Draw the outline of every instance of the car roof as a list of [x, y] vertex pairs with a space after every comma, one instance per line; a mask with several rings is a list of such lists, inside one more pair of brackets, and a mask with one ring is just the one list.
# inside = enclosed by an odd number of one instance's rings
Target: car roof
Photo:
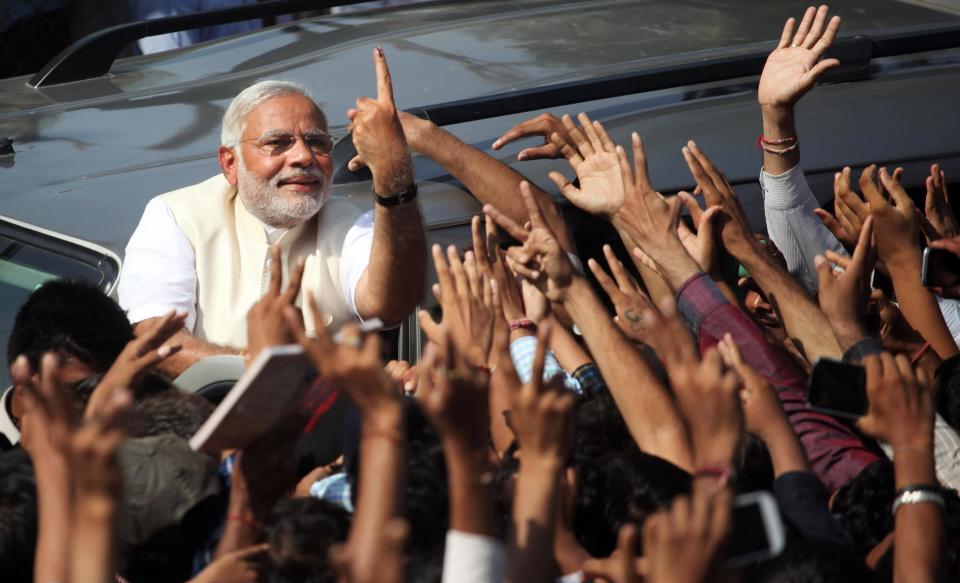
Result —
[[[786, 17], [800, 14], [808, 1], [700, 0], [691, 2], [612, 0], [604, 1], [472, 1], [422, 4], [396, 9], [310, 19], [163, 54], [118, 60], [109, 76], [40, 89], [28, 88], [23, 77], [0, 82], [0, 136], [14, 137], [13, 163], [0, 164], [0, 215], [92, 242], [120, 254], [150, 197], [206, 178], [220, 171], [215, 158], [222, 114], [232, 97], [249, 84], [261, 78], [294, 78], [310, 87], [326, 111], [335, 137], [346, 134], [346, 111], [357, 97], [375, 91], [369, 49], [380, 44], [388, 52], [398, 105], [403, 108], [500, 93], [574, 79], [584, 79], [756, 49], [756, 42], [774, 42]], [[758, 117], [743, 87], [738, 95], [700, 95], [696, 104], [683, 104], [690, 96], [668, 100], [675, 109], [659, 110], [655, 96], [607, 100], [590, 106], [622, 118], [621, 141], [628, 123], [645, 123], [673, 149], [678, 138], [724, 127], [736, 135], [744, 133], [747, 115]], [[958, 12], [890, 0], [840, 1], [831, 3], [831, 11], [844, 17], [844, 32], [960, 22]], [[424, 182], [426, 220], [435, 227], [455, 222], [476, 205], [461, 191], [449, 195], [453, 186], [445, 173], [424, 161], [418, 161], [418, 178]], [[457, 127], [467, 139], [483, 149], [521, 115]], [[368, 197], [369, 185], [336, 186], [334, 196]], [[521, 166], [545, 187], [546, 165]], [[712, 118], [726, 108], [732, 108], [725, 119]], [[665, 183], [670, 188], [683, 184], [675, 177]], [[638, 104], [648, 109], [642, 115], [630, 110]], [[514, 151], [497, 155], [508, 161]]]

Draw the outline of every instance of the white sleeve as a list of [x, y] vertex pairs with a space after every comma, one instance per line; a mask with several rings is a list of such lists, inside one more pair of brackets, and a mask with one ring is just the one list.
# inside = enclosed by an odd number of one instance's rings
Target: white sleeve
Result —
[[939, 296], [935, 296], [944, 319], [945, 323], [958, 346], [960, 346], [960, 300], [944, 298]]
[[829, 249], [843, 255], [847, 254], [843, 246], [813, 212], [819, 205], [808, 185], [801, 167], [798, 165], [778, 177], [762, 171], [760, 177], [768, 235], [785, 257], [788, 270], [808, 292], [815, 294], [819, 285], [814, 264], [814, 257]]
[[442, 583], [503, 583], [505, 576], [505, 551], [503, 543], [496, 539], [482, 535], [451, 530], [448, 529], [443, 562]]
[[161, 316], [172, 310], [187, 313], [186, 328], [192, 331], [196, 320], [196, 297], [197, 283], [194, 248], [180, 228], [168, 206], [160, 198], [154, 198], [147, 205], [138, 225], [126, 247], [124, 261], [118, 284], [118, 298], [121, 308], [125, 310], [132, 324], [151, 318]]
[[372, 250], [374, 234], [374, 211], [372, 210], [361, 215], [347, 232], [341, 252], [340, 263], [340, 278], [341, 292], [351, 310], [355, 315], [359, 316], [356, 305], [356, 289], [361, 278], [368, 266]]

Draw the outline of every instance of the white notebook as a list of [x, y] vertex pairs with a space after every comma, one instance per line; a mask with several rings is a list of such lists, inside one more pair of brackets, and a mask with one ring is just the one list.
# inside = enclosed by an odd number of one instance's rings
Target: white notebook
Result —
[[210, 416], [190, 440], [192, 450], [214, 453], [227, 449], [239, 449], [247, 446], [274, 426], [288, 410], [292, 402], [301, 398], [316, 376], [315, 368], [299, 343], [264, 348]]

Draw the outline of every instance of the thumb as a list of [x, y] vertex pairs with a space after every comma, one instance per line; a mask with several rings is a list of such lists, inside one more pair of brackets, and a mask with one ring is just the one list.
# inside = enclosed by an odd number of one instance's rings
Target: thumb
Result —
[[698, 238], [702, 236], [706, 242], [710, 242], [714, 241], [715, 227], [715, 223], [714, 219], [722, 213], [722, 207], [718, 206], [711, 206], [705, 211], [701, 217], [698, 229]]
[[830, 264], [822, 255], [818, 255], [814, 258], [814, 262], [818, 278], [818, 286], [822, 293], [824, 291], [834, 284], [834, 277], [832, 273], [833, 269]]

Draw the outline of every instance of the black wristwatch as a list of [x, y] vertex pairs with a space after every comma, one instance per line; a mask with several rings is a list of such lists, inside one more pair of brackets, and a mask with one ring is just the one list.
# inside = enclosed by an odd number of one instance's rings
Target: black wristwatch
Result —
[[374, 191], [373, 193], [376, 203], [382, 206], [389, 207], [400, 205], [414, 200], [417, 196], [418, 191], [416, 183], [411, 183], [411, 185], [404, 191], [396, 195], [388, 196], [381, 195]]

